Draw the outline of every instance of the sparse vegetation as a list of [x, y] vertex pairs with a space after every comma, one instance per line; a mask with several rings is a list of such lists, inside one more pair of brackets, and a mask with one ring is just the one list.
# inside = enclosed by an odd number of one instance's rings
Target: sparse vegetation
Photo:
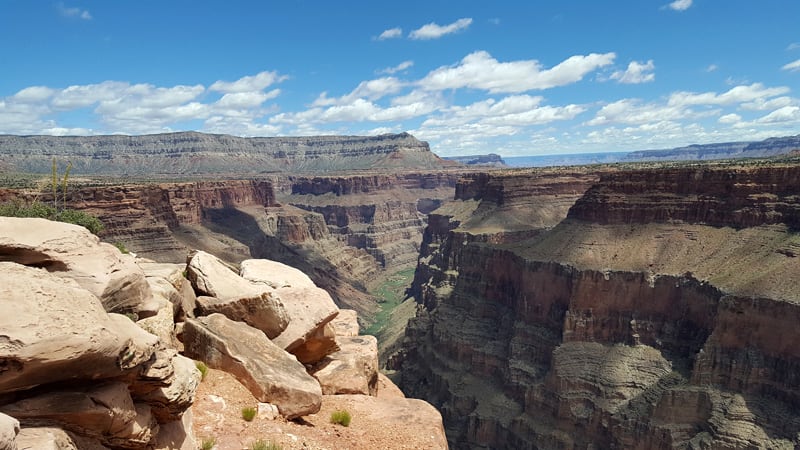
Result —
[[202, 361], [195, 361], [196, 368], [200, 371], [201, 375], [201, 381], [202, 381], [206, 378], [208, 371], [208, 366]]
[[29, 204], [24, 204], [20, 202], [11, 202], [0, 205], [0, 216], [13, 217], [41, 218], [83, 226], [96, 235], [100, 233], [104, 228], [103, 224], [99, 219], [84, 212], [70, 209], [58, 210], [52, 206], [36, 201]]
[[123, 243], [119, 242], [115, 242], [113, 245], [123, 254], [127, 254], [131, 253], [129, 251]]
[[273, 442], [262, 439], [258, 439], [258, 440], [251, 442], [249, 446], [249, 450], [282, 450], [282, 446]]
[[337, 410], [332, 412], [330, 418], [330, 423], [338, 424], [343, 426], [348, 427], [352, 419], [351, 415], [348, 411], [344, 410]]
[[244, 407], [246, 408], [242, 408], [242, 418], [246, 421], [250, 422], [251, 421], [256, 417], [257, 413], [257, 409], [253, 407]]
[[209, 438], [204, 438], [201, 440], [200, 447], [201, 450], [212, 450], [216, 445], [216, 438], [212, 437], [207, 437]]

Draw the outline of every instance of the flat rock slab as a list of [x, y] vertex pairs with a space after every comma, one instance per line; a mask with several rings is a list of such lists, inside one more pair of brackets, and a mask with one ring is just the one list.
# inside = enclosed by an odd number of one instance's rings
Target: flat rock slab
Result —
[[0, 413], [0, 450], [17, 450], [15, 443], [16, 436], [19, 434], [20, 429], [20, 425], [18, 420], [10, 416]]
[[377, 340], [374, 336], [366, 335], [354, 337], [340, 337], [336, 339], [341, 349], [327, 356], [315, 366], [311, 373], [320, 383], [324, 394], [328, 395], [337, 394], [352, 394], [377, 395], [378, 371], [378, 359]]
[[0, 260], [16, 262], [23, 265], [47, 268], [51, 272], [56, 272], [63, 277], [73, 279], [82, 287], [96, 295], [101, 301], [106, 311], [119, 313], [147, 311], [149, 307], [146, 302], [150, 299], [150, 288], [141, 269], [136, 265], [131, 255], [123, 255], [113, 245], [100, 242], [99, 238], [83, 227], [44, 219], [0, 217]]
[[220, 313], [196, 319], [186, 319], [183, 336], [186, 355], [203, 361], [210, 367], [226, 371], [235, 376], [260, 401], [275, 404], [283, 416], [291, 419], [319, 411], [322, 399], [322, 392], [318, 382], [306, 372], [305, 367], [294, 357], [273, 343], [260, 331], [244, 323], [232, 321]]
[[243, 261], [240, 265], [240, 275], [249, 281], [266, 284], [276, 289], [284, 287], [304, 288], [305, 287], [316, 287], [312, 280], [303, 272], [295, 268], [279, 262], [265, 259], [252, 259]]
[[359, 335], [359, 326], [357, 318], [357, 313], [355, 310], [345, 309], [340, 309], [338, 314], [331, 322], [335, 332], [336, 336], [349, 337], [354, 337]]
[[284, 287], [276, 290], [290, 319], [289, 325], [280, 335], [272, 340], [275, 344], [293, 354], [303, 363], [313, 363], [319, 361], [328, 354], [338, 349], [335, 339], [335, 331], [331, 328], [326, 330], [326, 325], [335, 318], [339, 310], [329, 295], [324, 289], [313, 287]]
[[66, 380], [88, 380], [117, 377], [149, 360], [158, 343], [158, 338], [144, 331], [125, 316], [106, 313], [98, 298], [72, 280], [61, 278], [42, 269], [32, 268], [9, 262], [0, 262], [0, 329], [4, 337], [0, 342], [0, 358], [6, 369], [0, 373], [0, 392], [25, 389], [52, 382]]

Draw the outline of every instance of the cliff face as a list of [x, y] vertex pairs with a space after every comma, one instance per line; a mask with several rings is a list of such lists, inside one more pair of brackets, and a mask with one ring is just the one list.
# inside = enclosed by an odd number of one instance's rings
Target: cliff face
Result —
[[433, 169], [454, 164], [443, 161], [431, 152], [427, 144], [406, 133], [375, 136], [337, 136], [246, 138], [190, 132], [138, 136], [0, 136], [0, 162], [21, 172], [49, 173], [53, 157], [73, 162], [73, 174], [134, 175], [153, 177], [175, 175], [227, 174], [236, 177], [274, 172], [326, 171], [368, 169]]
[[[795, 257], [800, 238], [793, 228], [798, 204], [796, 167], [774, 166], [760, 169], [686, 169], [605, 173], [598, 182], [546, 183], [535, 174], [515, 176], [479, 175], [459, 185], [455, 201], [437, 210], [429, 218], [413, 288], [417, 301], [424, 305], [409, 325], [404, 347], [388, 364], [402, 370], [401, 388], [440, 406], [452, 448], [792, 448], [800, 443], [800, 385], [797, 323], [800, 295], [796, 282], [800, 273]], [[507, 204], [547, 205], [549, 200], [563, 205], [557, 208], [526, 206], [529, 226], [509, 230], [485, 224], [495, 216], [522, 215]], [[528, 184], [529, 198], [508, 188]], [[568, 189], [586, 191], [586, 195], [563, 195]], [[536, 217], [538, 211], [548, 212], [548, 218]], [[568, 212], [562, 203], [576, 203]]]

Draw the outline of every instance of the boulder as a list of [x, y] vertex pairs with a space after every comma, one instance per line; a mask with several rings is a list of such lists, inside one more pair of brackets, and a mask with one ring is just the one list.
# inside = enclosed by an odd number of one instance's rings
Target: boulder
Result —
[[339, 310], [329, 295], [325, 290], [315, 287], [284, 287], [276, 290], [282, 301], [290, 320], [288, 326], [280, 335], [273, 339], [274, 343], [280, 347], [297, 356], [298, 360], [304, 363], [313, 363], [319, 361], [328, 354], [338, 349], [335, 339], [335, 333], [332, 327], [325, 327], [329, 322], [335, 318]]
[[150, 412], [149, 405], [134, 405], [126, 384], [119, 382], [108, 382], [98, 385], [79, 389], [49, 392], [2, 406], [0, 410], [20, 420], [33, 420], [43, 423], [54, 424], [80, 435], [96, 439], [107, 445], [128, 445], [146, 444], [157, 430], [157, 425]]
[[193, 413], [191, 407], [182, 415], [181, 419], [160, 425], [158, 434], [154, 443], [154, 450], [196, 450], [198, 447], [193, 431]]
[[338, 314], [331, 322], [335, 332], [336, 336], [349, 337], [354, 337], [359, 335], [359, 327], [357, 313], [355, 310], [345, 309], [340, 309]]
[[244, 260], [240, 265], [240, 274], [243, 278], [253, 282], [267, 284], [273, 288], [290, 287], [298, 288], [309, 287], [316, 287], [313, 281], [303, 272], [295, 268], [276, 261], [261, 259]]
[[158, 337], [163, 345], [170, 348], [178, 348], [178, 343], [175, 332], [174, 321], [174, 311], [173, 304], [159, 294], [154, 293], [154, 299], [158, 302], [159, 307], [155, 315], [137, 321], [136, 324], [146, 331]]
[[20, 425], [18, 420], [10, 416], [0, 413], [0, 450], [17, 450], [16, 441], [16, 437], [19, 433], [20, 429]]
[[405, 395], [399, 387], [389, 378], [381, 372], [378, 373], [377, 392], [376, 396], [380, 398], [405, 398]]
[[254, 292], [249, 295], [244, 294], [235, 297], [221, 298], [202, 296], [197, 297], [197, 306], [196, 313], [202, 316], [217, 313], [223, 314], [231, 320], [244, 322], [253, 327], [262, 331], [271, 339], [277, 337], [288, 327], [289, 317], [281, 300], [269, 292]]
[[192, 405], [201, 376], [193, 360], [177, 354], [174, 349], [164, 349], [156, 353], [156, 357], [144, 368], [138, 379], [133, 382], [130, 388], [135, 400], [147, 403], [151, 407], [154, 417], [161, 424], [180, 420], [182, 415]]
[[198, 295], [222, 298], [230, 298], [245, 294], [251, 295], [255, 293], [260, 293], [271, 290], [268, 286], [251, 283], [240, 276], [229, 266], [218, 258], [208, 253], [202, 251], [198, 251], [189, 257], [186, 269], [188, 278]]
[[354, 337], [341, 337], [336, 339], [341, 349], [327, 356], [314, 367], [311, 373], [320, 383], [323, 393], [327, 395], [338, 394], [349, 394], [376, 395], [378, 378], [378, 360], [377, 339], [373, 336], [366, 335]]
[[49, 273], [43, 269], [32, 268], [9, 262], [0, 262], [0, 328], [3, 332], [3, 338], [0, 342], [0, 360], [4, 369], [0, 374], [0, 392], [27, 389], [38, 385], [62, 380], [97, 379], [117, 377], [149, 360], [158, 343], [158, 338], [144, 331], [127, 317], [106, 312], [97, 297], [73, 281]]
[[261, 402], [268, 402], [276, 405], [282, 415], [290, 419], [317, 412], [321, 407], [322, 393], [318, 382], [306, 372], [305, 368], [297, 359], [274, 344], [260, 331], [244, 323], [232, 321], [220, 313], [196, 319], [187, 319], [183, 333], [186, 356], [204, 361], [208, 366], [231, 373]]
[[56, 427], [27, 427], [22, 429], [17, 437], [17, 448], [21, 450], [25, 449], [46, 450], [108, 450], [108, 447], [100, 444], [97, 440], [74, 435]]
[[148, 282], [154, 294], [160, 294], [172, 302], [174, 306], [175, 319], [181, 321], [186, 317], [194, 317], [194, 310], [196, 297], [191, 283], [185, 276], [187, 273], [185, 264], [156, 263], [137, 259], [137, 263], [144, 272]]
[[77, 281], [80, 286], [92, 293], [100, 299], [106, 311], [124, 313], [136, 313], [143, 317], [153, 310], [147, 303], [150, 298], [150, 288], [141, 269], [136, 265], [132, 256], [122, 254], [113, 245], [100, 242], [98, 238], [83, 227], [44, 219], [0, 217], [0, 260], [16, 262], [25, 265], [45, 268], [50, 272], [57, 272], [60, 276]]

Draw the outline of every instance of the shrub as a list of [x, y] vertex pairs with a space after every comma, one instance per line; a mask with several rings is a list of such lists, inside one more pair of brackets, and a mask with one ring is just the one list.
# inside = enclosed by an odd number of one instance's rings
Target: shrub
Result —
[[39, 202], [33, 202], [29, 204], [23, 204], [19, 202], [11, 202], [0, 205], [0, 216], [28, 218], [41, 218], [73, 224], [85, 227], [96, 236], [105, 228], [99, 219], [84, 212], [70, 209], [59, 210], [49, 205]]
[[249, 450], [282, 450], [282, 446], [271, 441], [267, 441], [262, 439], [258, 439], [258, 440], [251, 442], [249, 446]]
[[350, 424], [351, 420], [351, 416], [349, 412], [345, 410], [339, 410], [332, 412], [330, 418], [330, 422], [335, 424], [339, 424], [346, 427]]
[[214, 448], [216, 444], [216, 440], [213, 436], [208, 438], [203, 438], [201, 441], [200, 449], [203, 450], [210, 450]]
[[113, 245], [123, 254], [128, 254], [130, 253], [123, 243], [119, 242], [115, 242]]
[[242, 416], [244, 420], [249, 422], [253, 420], [255, 417], [257, 413], [257, 409], [253, 407], [246, 407], [242, 409]]
[[201, 381], [203, 381], [207, 375], [208, 371], [208, 366], [202, 361], [195, 361], [196, 368], [200, 371], [201, 375]]

